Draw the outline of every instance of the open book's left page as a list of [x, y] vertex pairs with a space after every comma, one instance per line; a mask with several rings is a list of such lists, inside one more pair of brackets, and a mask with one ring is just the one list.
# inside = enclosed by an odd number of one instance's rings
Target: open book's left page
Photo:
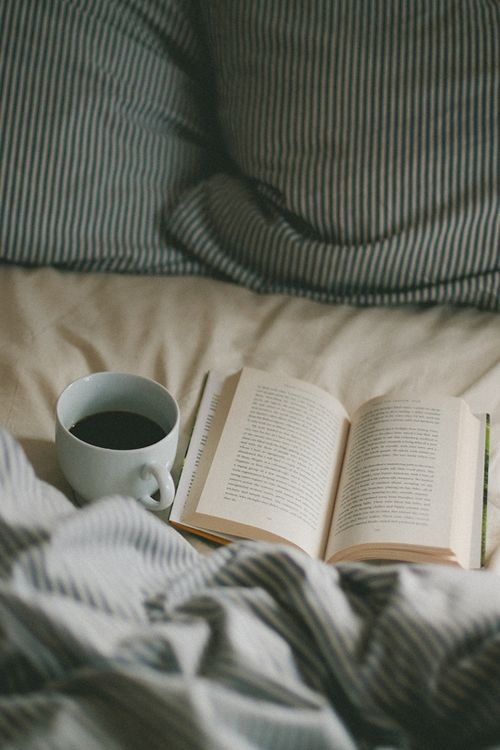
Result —
[[346, 412], [338, 401], [320, 388], [301, 381], [244, 367], [240, 375], [195, 513], [183, 513], [187, 524], [247, 538], [288, 541], [315, 557], [321, 557], [324, 552], [336, 488], [339, 479], [349, 422]]

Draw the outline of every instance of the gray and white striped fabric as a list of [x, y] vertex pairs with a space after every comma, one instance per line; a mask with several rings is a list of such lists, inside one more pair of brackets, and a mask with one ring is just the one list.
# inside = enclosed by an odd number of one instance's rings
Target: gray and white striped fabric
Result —
[[259, 289], [307, 294], [319, 300], [369, 304], [415, 302], [473, 303], [498, 310], [500, 301], [500, 3], [496, 0], [215, 0], [203, 6], [215, 74], [221, 134], [237, 176], [221, 175], [198, 189], [201, 205], [196, 214], [184, 214], [179, 234], [198, 257], [237, 280]]
[[56, 265], [69, 268], [176, 274], [199, 273], [229, 279], [260, 291], [302, 294], [321, 301], [365, 304], [450, 303], [500, 309], [500, 96], [500, 2], [494, 0], [215, 0], [4, 0], [0, 7], [0, 256], [4, 261]]
[[200, 557], [177, 533], [127, 498], [108, 497], [79, 510], [54, 489], [36, 479], [19, 446], [7, 432], [0, 432], [0, 745], [2, 749], [183, 748], [303, 750], [371, 748], [474, 749], [500, 747], [500, 586], [494, 573], [468, 573], [432, 566], [390, 566], [381, 569], [360, 565], [329, 567], [281, 545], [239, 543]]
[[50, 264], [78, 270], [149, 271], [159, 269], [168, 273], [197, 271], [199, 266], [169, 242], [166, 222], [174, 206], [182, 205], [184, 194], [211, 170], [212, 146], [203, 81], [206, 58], [194, 20], [191, 1], [171, 0], [1, 0], [0, 13], [0, 257], [6, 261], [36, 265]]

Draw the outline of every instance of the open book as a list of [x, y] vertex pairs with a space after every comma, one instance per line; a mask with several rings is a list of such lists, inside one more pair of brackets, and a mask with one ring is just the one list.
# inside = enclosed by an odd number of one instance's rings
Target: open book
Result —
[[488, 418], [474, 416], [464, 401], [450, 397], [422, 399], [380, 397], [370, 400], [349, 416], [339, 401], [315, 385], [250, 368], [245, 368], [229, 377], [213, 372], [209, 373], [170, 516], [172, 525], [222, 542], [238, 538], [284, 542], [296, 546], [312, 556], [329, 562], [372, 559], [451, 563], [467, 568], [480, 568], [484, 552]]

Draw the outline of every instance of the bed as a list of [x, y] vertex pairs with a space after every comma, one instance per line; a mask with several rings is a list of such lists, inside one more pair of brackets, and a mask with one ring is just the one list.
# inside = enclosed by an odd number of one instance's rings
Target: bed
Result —
[[[7, 748], [72, 747], [494, 748], [499, 746], [500, 547], [500, 317], [500, 239], [498, 185], [499, 6], [494, 2], [377, 2], [363, 15], [355, 2], [168, 2], [93, 2], [6, 2], [2, 9], [0, 132], [4, 155], [0, 168], [0, 624], [0, 745]], [[486, 571], [470, 573], [433, 566], [324, 566], [287, 547], [244, 542], [220, 548], [170, 528], [167, 513], [150, 514], [129, 498], [113, 497], [79, 508], [58, 466], [54, 444], [54, 408], [65, 385], [86, 373], [111, 370], [143, 374], [164, 384], [180, 403], [181, 435], [173, 477], [178, 478], [207, 370], [235, 370], [245, 365], [292, 375], [327, 388], [351, 410], [372, 396], [395, 393], [461, 395], [476, 412], [491, 414]], [[440, 40], [448, 54], [436, 54]]]

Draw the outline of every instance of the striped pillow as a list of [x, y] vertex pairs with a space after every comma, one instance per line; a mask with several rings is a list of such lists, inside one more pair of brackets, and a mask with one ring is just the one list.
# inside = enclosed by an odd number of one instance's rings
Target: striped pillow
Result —
[[199, 41], [190, 0], [4, 0], [0, 6], [0, 255], [3, 260], [31, 264], [55, 264], [75, 269], [181, 272], [200, 268], [169, 240], [168, 219], [175, 205], [181, 207], [190, 189], [211, 172], [212, 142], [204, 99], [206, 55]]
[[368, 304], [447, 302], [499, 309], [500, 208], [498, 194], [500, 138], [499, 107], [500, 61], [500, 3], [482, 0], [221, 0], [202, 4], [217, 91], [219, 120], [232, 171], [216, 175], [198, 187], [190, 205], [175, 213], [171, 226], [179, 241], [216, 272], [259, 290], [306, 294], [319, 300]]

